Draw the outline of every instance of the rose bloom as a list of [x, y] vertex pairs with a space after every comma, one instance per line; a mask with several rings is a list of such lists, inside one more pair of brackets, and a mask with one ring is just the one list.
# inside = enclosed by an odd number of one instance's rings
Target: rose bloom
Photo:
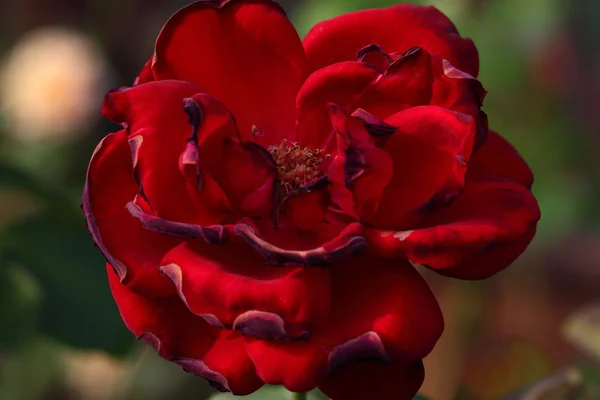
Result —
[[82, 203], [90, 232], [106, 259], [111, 290], [127, 327], [163, 357], [206, 379], [217, 389], [244, 396], [266, 384], [280, 384], [297, 393], [317, 387], [332, 399], [411, 399], [425, 378], [422, 360], [432, 349], [443, 331], [443, 317], [431, 290], [412, 264], [420, 264], [443, 275], [464, 279], [483, 279], [505, 268], [525, 249], [533, 237], [540, 214], [531, 190], [532, 172], [513, 147], [501, 135], [488, 130], [486, 116], [480, 109], [485, 92], [478, 80], [478, 55], [472, 40], [461, 38], [452, 22], [435, 8], [409, 5], [351, 13], [317, 24], [302, 42], [280, 6], [269, 0], [199, 1], [178, 11], [161, 30], [153, 54], [133, 86], [112, 91], [106, 96], [103, 114], [124, 128], [103, 138], [91, 159]]

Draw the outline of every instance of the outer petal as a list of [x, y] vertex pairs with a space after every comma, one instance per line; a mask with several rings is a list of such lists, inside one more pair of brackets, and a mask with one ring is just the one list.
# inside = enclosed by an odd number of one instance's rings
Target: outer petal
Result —
[[[350, 371], [355, 370], [353, 363], [368, 359], [384, 364], [393, 371], [402, 371], [404, 367], [418, 361], [430, 352], [442, 332], [443, 324], [442, 316], [435, 299], [427, 285], [415, 269], [407, 262], [398, 265], [395, 261], [388, 261], [364, 256], [349, 258], [330, 267], [333, 303], [331, 313], [325, 324], [317, 327], [307, 341], [275, 341], [255, 339], [248, 339], [247, 346], [249, 354], [256, 366], [258, 375], [268, 384], [283, 384], [291, 391], [306, 391], [322, 383], [333, 393], [337, 393], [338, 373], [347, 376], [344, 370], [349, 365]], [[366, 383], [357, 378], [359, 386]], [[390, 382], [386, 382], [384, 386], [389, 387]], [[384, 376], [391, 376], [386, 372]]]
[[[507, 181], [480, 181], [467, 184], [464, 193], [455, 200], [450, 207], [437, 210], [428, 215], [418, 229], [402, 231], [385, 231], [374, 229], [367, 229], [366, 235], [372, 251], [382, 256], [407, 258], [414, 263], [421, 264], [436, 270], [443, 270], [443, 274], [453, 276], [456, 268], [456, 276], [468, 276], [482, 278], [497, 272], [516, 258], [515, 248], [520, 251], [524, 250], [523, 242], [529, 242], [540, 216], [538, 205], [532, 194], [521, 185]], [[498, 252], [494, 256], [503, 255], [491, 264], [479, 263], [474, 261], [488, 261], [489, 257], [478, 259], [494, 249], [509, 246], [511, 256]], [[473, 270], [464, 270], [466, 262]]]
[[196, 177], [194, 188], [197, 196], [204, 196], [222, 189], [222, 193], [210, 202], [214, 204], [226, 203], [242, 214], [259, 217], [272, 215], [277, 175], [276, 165], [271, 155], [262, 147], [254, 143], [240, 140], [233, 117], [223, 104], [207, 94], [197, 94], [183, 102], [189, 120], [194, 128], [194, 135], [187, 140], [186, 150], [180, 158], [180, 167], [187, 177]]
[[251, 221], [246, 219], [235, 225], [236, 234], [265, 258], [267, 263], [271, 265], [281, 265], [326, 266], [350, 256], [362, 253], [366, 250], [366, 242], [362, 235], [362, 226], [357, 222], [345, 224], [334, 222], [323, 222], [316, 226], [310, 231], [303, 231], [289, 225], [285, 227], [276, 228], [268, 221]]
[[504, 178], [520, 184], [530, 189], [534, 180], [533, 173], [525, 161], [514, 147], [504, 138], [499, 134], [491, 130], [484, 145], [474, 153], [469, 164], [468, 177], [478, 178], [489, 177], [493, 177]]
[[254, 367], [245, 350], [242, 337], [237, 333], [219, 329], [208, 324], [202, 319], [189, 312], [176, 295], [159, 299], [150, 299], [136, 294], [120, 283], [118, 277], [108, 265], [109, 280], [112, 292], [122, 317], [129, 330], [141, 340], [153, 346], [161, 356], [180, 365], [185, 369], [204, 377], [216, 388], [223, 391], [231, 391], [235, 394], [242, 395], [251, 393], [262, 387], [262, 381], [257, 377]]
[[177, 12], [165, 25], [156, 42], [154, 63], [152, 69], [156, 79], [179, 79], [189, 81], [201, 87], [204, 92], [220, 99], [236, 116], [240, 130], [245, 139], [250, 139], [253, 124], [264, 132], [271, 144], [278, 144], [282, 138], [293, 137], [295, 130], [294, 99], [307, 73], [306, 60], [301, 42], [284, 12], [276, 2], [268, 0], [236, 1], [220, 0], [203, 0], [190, 5]]
[[487, 130], [487, 122], [485, 114], [479, 110], [486, 92], [478, 81], [471, 76], [453, 67], [448, 61], [432, 55], [417, 47], [409, 50], [395, 59], [385, 71], [381, 72], [374, 66], [365, 62], [349, 61], [331, 65], [311, 74], [301, 89], [297, 97], [298, 129], [299, 142], [310, 146], [324, 148], [326, 153], [332, 151], [333, 134], [328, 122], [327, 103], [336, 103], [351, 114], [358, 108], [364, 109], [378, 119], [385, 119], [396, 113], [411, 107], [430, 105], [437, 106], [472, 116], [478, 124], [478, 143], [483, 143]]
[[339, 104], [343, 109], [348, 109], [355, 105], [355, 99], [362, 91], [378, 77], [377, 71], [364, 63], [354, 62], [344, 62], [329, 67], [311, 74], [302, 87], [296, 100], [296, 105], [298, 117], [298, 141], [304, 146], [315, 148], [323, 148], [325, 153], [331, 153], [335, 148], [335, 134], [329, 121], [328, 103]]
[[[105, 115], [115, 122], [127, 124], [134, 169], [134, 175], [157, 215], [175, 221], [191, 221], [207, 224], [216, 223], [223, 217], [221, 212], [208, 212], [207, 207], [199, 207], [194, 196], [190, 196], [187, 186], [186, 176], [180, 171], [178, 160], [187, 147], [188, 141], [194, 130], [184, 110], [184, 100], [199, 92], [198, 88], [190, 83], [177, 81], [157, 81], [109, 93], [106, 97], [103, 111]], [[222, 139], [224, 135], [218, 128], [218, 117], [214, 120], [209, 113], [200, 134], [202, 139], [206, 141], [214, 134]], [[230, 134], [236, 135], [235, 130]]]
[[394, 363], [387, 365], [365, 361], [351, 364], [329, 376], [319, 385], [319, 389], [333, 400], [342, 399], [376, 399], [381, 400], [412, 399], [421, 386], [424, 379], [425, 372], [421, 360], [409, 365]]
[[133, 87], [144, 83], [150, 82], [154, 80], [154, 77], [152, 72], [151, 67], [153, 61], [153, 57], [151, 57], [145, 64], [139, 74], [136, 78], [133, 83]]
[[91, 159], [87, 174], [87, 179], [83, 194], [82, 207], [86, 217], [88, 228], [96, 244], [124, 283], [137, 292], [152, 296], [161, 296], [174, 293], [174, 289], [171, 283], [159, 273], [158, 268], [163, 255], [173, 247], [179, 244], [180, 240], [172, 238], [165, 238], [151, 233], [142, 228], [139, 224], [125, 209], [126, 204], [134, 198], [139, 189], [132, 177], [132, 164], [129, 146], [127, 142], [126, 132], [123, 130], [107, 136], [100, 142]]
[[479, 66], [477, 49], [471, 40], [461, 38], [453, 23], [442, 13], [434, 7], [405, 4], [401, 4], [385, 9], [375, 9], [349, 13], [320, 23], [314, 26], [303, 41], [306, 53], [313, 71], [332, 64], [355, 59], [358, 51], [364, 47], [374, 43], [378, 45], [388, 52], [403, 52], [413, 46], [423, 47], [429, 52], [449, 60], [460, 69], [477, 77]]
[[439, 107], [414, 107], [396, 114], [385, 121], [387, 124], [398, 127], [398, 131], [391, 136], [385, 143], [384, 149], [392, 156], [394, 167], [392, 179], [386, 187], [381, 198], [378, 211], [370, 222], [373, 226], [386, 229], [400, 229], [413, 226], [431, 206], [447, 203], [459, 194], [464, 185], [464, 178], [467, 168], [467, 164], [474, 142], [476, 129], [474, 119], [470, 116], [450, 111]]
[[437, 269], [436, 271], [442, 275], [467, 280], [476, 280], [485, 279], [494, 275], [513, 263], [525, 250], [534, 238], [536, 231], [536, 226], [534, 225], [516, 239], [508, 243], [499, 243], [493, 245], [482, 254], [454, 268], [448, 269]]
[[298, 267], [274, 268], [266, 265], [259, 255], [244, 245], [212, 246], [199, 241], [190, 241], [176, 248], [164, 257], [161, 269], [175, 284], [181, 298], [194, 313], [203, 317], [212, 324], [242, 331], [245, 335], [277, 338], [305, 336], [317, 322], [323, 321], [328, 313], [330, 301], [329, 274], [325, 269], [306, 269]]
[[299, 142], [314, 147], [323, 147], [327, 153], [334, 147], [334, 134], [329, 124], [328, 103], [335, 103], [350, 113], [362, 107], [379, 118], [385, 118], [395, 113], [412, 106], [428, 104], [431, 97], [432, 79], [429, 53], [418, 50], [414, 50], [395, 62], [387, 71], [382, 73], [374, 66], [365, 62], [348, 61], [328, 66], [311, 74], [301, 88], [296, 101]]
[[[338, 106], [330, 104], [330, 111], [332, 124], [337, 135], [338, 152], [329, 169], [330, 180], [332, 181], [332, 200], [348, 215], [360, 220], [370, 219], [378, 209], [380, 200], [385, 188], [393, 177], [394, 163], [389, 153], [373, 144], [364, 123], [358, 119], [351, 118]], [[396, 127], [388, 126], [396, 131]]]

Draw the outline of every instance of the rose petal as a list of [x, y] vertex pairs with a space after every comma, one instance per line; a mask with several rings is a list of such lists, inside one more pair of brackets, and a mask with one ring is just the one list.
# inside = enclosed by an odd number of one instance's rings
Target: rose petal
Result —
[[347, 257], [362, 253], [366, 250], [366, 242], [362, 236], [360, 224], [354, 223], [344, 226], [337, 224], [322, 223], [311, 231], [300, 231], [293, 226], [275, 229], [272, 225], [264, 223], [257, 226], [259, 222], [244, 221], [235, 225], [235, 233], [266, 259], [267, 264], [274, 265], [324, 266]]
[[279, 189], [278, 174], [276, 165], [270, 154], [263, 148], [251, 142], [244, 142], [234, 139], [227, 139], [223, 145], [223, 154], [220, 168], [216, 170], [213, 175], [219, 184], [225, 191], [233, 206], [244, 215], [254, 217], [271, 217], [273, 214]]
[[[407, 262], [399, 265], [394, 261], [381, 260], [366, 256], [347, 259], [330, 267], [333, 304], [329, 318], [311, 332], [311, 337], [305, 341], [277, 341], [247, 338], [248, 353], [254, 362], [259, 376], [268, 384], [282, 384], [290, 391], [307, 391], [321, 384], [335, 391], [339, 374], [346, 375], [347, 368], [354, 369], [356, 365], [379, 365], [397, 372], [400, 366], [419, 361], [430, 352], [443, 330], [443, 319], [436, 301], [428, 286], [415, 269]], [[374, 380], [388, 388], [392, 382]], [[377, 361], [365, 364], [364, 360]], [[381, 375], [389, 378], [390, 374]]]
[[[164, 257], [161, 269], [175, 284], [181, 297], [193, 313], [203, 316], [210, 313], [213, 324], [218, 321], [220, 325], [232, 329], [238, 328], [247, 334], [258, 334], [261, 330], [252, 324], [267, 325], [262, 331], [266, 336], [281, 328], [287, 337], [303, 336], [317, 322], [327, 317], [329, 306], [329, 277], [326, 270], [295, 267], [283, 268], [275, 268], [265, 265], [263, 260], [252, 250], [243, 245], [232, 244], [225, 247], [208, 245], [199, 241], [190, 241], [176, 248]], [[249, 313], [239, 321], [240, 316], [252, 311], [259, 311], [270, 314], [266, 317], [253, 313], [252, 322], [248, 322]], [[277, 325], [278, 317], [284, 324], [283, 328]]]
[[332, 131], [328, 122], [327, 103], [335, 103], [347, 112], [353, 113], [360, 108], [376, 119], [384, 120], [394, 114], [411, 107], [433, 105], [472, 116], [476, 120], [478, 132], [478, 145], [484, 142], [487, 131], [487, 118], [480, 108], [486, 92], [477, 80], [451, 66], [447, 61], [434, 56], [419, 48], [414, 48], [396, 58], [384, 73], [379, 73], [375, 67], [363, 62], [344, 62], [328, 66], [311, 74], [301, 89], [297, 97], [298, 129], [298, 141], [304, 145], [322, 148], [327, 152], [333, 153], [335, 149]]
[[467, 177], [479, 178], [487, 176], [492, 177], [504, 178], [520, 184], [527, 188], [531, 188], [534, 180], [533, 173], [525, 161], [514, 147], [504, 138], [499, 134], [491, 130], [484, 145], [474, 154], [469, 163], [469, 167]]
[[354, 62], [346, 62], [333, 65], [310, 75], [300, 90], [296, 100], [296, 106], [298, 117], [298, 141], [304, 146], [323, 149], [325, 153], [331, 153], [335, 148], [335, 134], [331, 128], [327, 103], [339, 104], [343, 109], [350, 108], [354, 105], [353, 100], [370, 84], [378, 77], [377, 71], [364, 63]]
[[294, 98], [306, 76], [306, 59], [300, 39], [280, 6], [275, 1], [199, 1], [176, 12], [163, 28], [156, 42], [154, 63], [152, 69], [156, 79], [179, 79], [191, 82], [201, 87], [205, 92], [219, 99], [235, 114], [242, 137], [250, 141], [253, 124], [263, 131], [271, 144], [278, 144], [281, 139], [295, 136]]
[[488, 132], [487, 117], [485, 113], [480, 109], [487, 92], [483, 87], [479, 81], [469, 74], [454, 67], [448, 60], [437, 57], [432, 57], [432, 72], [435, 78], [433, 82], [431, 105], [435, 105], [449, 109], [453, 111], [469, 115], [475, 118], [477, 125], [477, 135], [475, 145], [476, 148], [480, 147], [485, 140]]
[[[371, 251], [381, 256], [407, 258], [414, 263], [424, 265], [435, 270], [443, 270], [444, 274], [453, 276], [455, 267], [459, 269], [457, 275], [481, 277], [494, 273], [503, 268], [516, 257], [515, 250], [511, 250], [490, 266], [475, 261], [486, 261], [490, 258], [479, 258], [495, 247], [514, 246], [518, 250], [524, 250], [523, 242], [531, 240], [532, 231], [540, 217], [538, 205], [532, 194], [521, 185], [508, 181], [475, 181], [467, 184], [463, 193], [448, 207], [436, 210], [427, 215], [417, 229], [402, 231], [388, 231], [376, 229], [365, 229]], [[466, 262], [473, 270], [464, 270]]]
[[[338, 152], [330, 167], [330, 179], [332, 183], [332, 200], [348, 215], [362, 220], [371, 218], [378, 208], [382, 194], [392, 178], [394, 167], [392, 159], [386, 151], [377, 147], [371, 143], [365, 122], [351, 118], [338, 105], [330, 105], [330, 116], [334, 130], [337, 134]], [[363, 111], [362, 116], [372, 121], [374, 117]], [[394, 131], [398, 129], [394, 127]]]
[[180, 168], [188, 178], [195, 178], [191, 187], [203, 197], [212, 194], [219, 194], [209, 202], [214, 206], [226, 203], [243, 214], [257, 217], [272, 215], [275, 195], [277, 172], [276, 165], [270, 154], [262, 147], [252, 142], [241, 141], [230, 112], [217, 100], [205, 94], [197, 94], [186, 100], [186, 112], [191, 121], [197, 121], [197, 138], [192, 137], [180, 159]]
[[359, 50], [367, 45], [376, 44], [382, 47], [387, 53], [402, 52], [411, 47], [419, 45], [431, 53], [449, 60], [455, 65], [474, 76], [478, 75], [479, 63], [477, 49], [470, 39], [461, 38], [453, 23], [442, 13], [434, 7], [406, 4], [401, 4], [387, 8], [366, 10], [350, 13], [322, 22], [314, 26], [303, 42], [312, 71], [340, 62], [354, 60]]
[[117, 275], [107, 265], [111, 290], [119, 308], [120, 313], [129, 330], [141, 340], [153, 346], [161, 356], [206, 379], [219, 390], [230, 391], [238, 395], [249, 394], [259, 389], [263, 383], [256, 375], [254, 367], [245, 350], [242, 337], [237, 333], [219, 329], [210, 325], [200, 318], [189, 312], [177, 296], [171, 296], [158, 299], [151, 299], [138, 295], [120, 283]]
[[[197, 129], [189, 121], [184, 107], [186, 98], [190, 98], [200, 90], [193, 85], [185, 82], [173, 81], [158, 81], [144, 84], [125, 90], [109, 93], [105, 100], [105, 115], [117, 122], [125, 122], [128, 127], [129, 140], [134, 144], [132, 157], [135, 162], [134, 173], [146, 197], [158, 216], [169, 220], [202, 224], [213, 224], [220, 221], [226, 206], [219, 204], [205, 204], [200, 199], [199, 194], [190, 192], [187, 187], [188, 181], [187, 177], [181, 173], [178, 161], [186, 148], [188, 140]], [[236, 136], [235, 130], [224, 132], [229, 126], [223, 127], [222, 115], [212, 109], [225, 108], [215, 100], [205, 95], [198, 95], [196, 102], [203, 101], [202, 106], [209, 107], [203, 114], [201, 130], [197, 134], [200, 145], [205, 147], [204, 155], [211, 155], [214, 149], [226, 134]], [[220, 195], [211, 195], [207, 188], [208, 199], [222, 199]], [[156, 102], [157, 96], [162, 101]]]
[[144, 228], [152, 232], [163, 235], [188, 239], [202, 239], [211, 244], [226, 244], [230, 239], [231, 233], [233, 226], [216, 225], [204, 226], [171, 221], [163, 219], [143, 209], [148, 207], [140, 206], [140, 196], [138, 196], [132, 201], [126, 204], [126, 208], [129, 213], [142, 224]]
[[151, 57], [145, 64], [139, 74], [136, 78], [133, 83], [133, 87], [144, 83], [150, 82], [154, 80], [154, 77], [152, 72], [151, 67], [153, 61], [153, 57]]
[[100, 142], [92, 157], [88, 168], [86, 184], [83, 193], [82, 206], [87, 222], [88, 228], [96, 244], [124, 283], [137, 292], [152, 296], [161, 296], [174, 293], [174, 288], [167, 279], [159, 274], [158, 267], [164, 254], [173, 247], [180, 243], [179, 239], [161, 237], [143, 229], [140, 225], [125, 209], [126, 204], [134, 198], [139, 189], [132, 177], [132, 164], [130, 151], [125, 130], [107, 136]]
[[477, 280], [486, 279], [494, 275], [513, 263], [526, 249], [533, 239], [536, 233], [536, 226], [534, 225], [518, 238], [508, 243], [501, 243], [491, 242], [484, 250], [482, 254], [471, 259], [454, 268], [448, 269], [438, 269], [435, 271], [442, 275], [465, 280]]
[[387, 365], [371, 362], [359, 362], [351, 364], [327, 377], [318, 387], [321, 391], [332, 399], [385, 399], [389, 398], [400, 399], [412, 399], [421, 387], [425, 374], [422, 362], [419, 361], [411, 364], [395, 363]]
[[399, 127], [398, 131], [387, 139], [384, 148], [393, 160], [393, 175], [380, 200], [377, 212], [369, 222], [375, 227], [387, 229], [399, 229], [411, 227], [418, 221], [429, 206], [450, 201], [462, 190], [468, 161], [475, 137], [475, 120], [470, 116], [454, 112], [436, 106], [412, 107], [385, 120], [387, 124]]

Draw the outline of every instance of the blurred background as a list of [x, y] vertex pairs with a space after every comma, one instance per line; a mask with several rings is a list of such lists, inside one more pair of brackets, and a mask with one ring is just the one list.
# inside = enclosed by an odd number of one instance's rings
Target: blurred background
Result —
[[[159, 359], [150, 348], [139, 345], [125, 328], [109, 293], [102, 256], [91, 244], [79, 206], [87, 162], [97, 142], [115, 127], [100, 117], [103, 94], [111, 88], [131, 83], [151, 53], [154, 41], [164, 21], [187, 1], [183, 0], [0, 0], [0, 400], [116, 400], [229, 399], [215, 394], [203, 380], [183, 372], [179, 367]], [[462, 282], [426, 274], [440, 302], [446, 318], [446, 330], [434, 352], [426, 359], [427, 377], [421, 393], [434, 400], [469, 399], [600, 399], [600, 0], [433, 0], [412, 2], [434, 4], [454, 20], [462, 35], [473, 38], [480, 51], [482, 82], [489, 92], [484, 108], [494, 129], [508, 137], [526, 158], [536, 174], [535, 192], [543, 214], [535, 242], [513, 267], [485, 282]], [[349, 11], [395, 4], [393, 0], [280, 0], [302, 37], [315, 22]], [[255, 399], [286, 399], [286, 394], [272, 387], [251, 397]]]

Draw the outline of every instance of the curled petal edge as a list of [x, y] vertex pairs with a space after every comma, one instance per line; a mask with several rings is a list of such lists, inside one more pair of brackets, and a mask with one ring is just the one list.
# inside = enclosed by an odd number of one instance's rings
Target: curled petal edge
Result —
[[190, 239], [202, 239], [211, 244], [224, 244], [230, 241], [230, 237], [229, 226], [225, 225], [212, 225], [206, 226], [170, 221], [145, 213], [133, 200], [126, 205], [127, 211], [142, 224], [144, 228], [152, 232], [165, 235]]
[[207, 380], [212, 387], [221, 392], [231, 392], [228, 381], [223, 375], [211, 369], [203, 361], [193, 358], [179, 357], [171, 360], [180, 366], [186, 371], [202, 377]]
[[308, 250], [289, 250], [278, 247], [259, 237], [256, 231], [251, 225], [245, 223], [235, 224], [235, 233], [264, 257], [269, 265], [292, 265], [315, 266], [325, 266], [345, 257], [362, 253], [367, 250], [367, 242], [365, 238], [357, 232], [360, 224], [355, 223], [348, 226], [334, 239], [316, 248]]
[[[221, 328], [240, 331], [241, 335], [272, 340], [303, 340], [308, 339], [309, 333], [304, 331], [294, 335], [289, 335], [285, 328], [285, 322], [279, 315], [269, 312], [254, 310], [249, 310], [236, 317], [232, 324], [224, 324], [213, 314], [196, 314], [202, 318], [211, 325]], [[160, 271], [170, 279], [176, 287], [179, 296], [189, 310], [193, 312], [183, 292], [183, 275], [181, 269], [177, 264], [172, 263], [160, 267]], [[147, 343], [154, 344], [155, 342], [149, 336]]]
[[[119, 278], [120, 282], [124, 282], [127, 275], [127, 268], [124, 263], [123, 263], [112, 255], [109, 251], [103, 240], [97, 224], [96, 219], [92, 211], [91, 201], [90, 197], [89, 178], [91, 164], [91, 160], [86, 177], [86, 182], [84, 186], [81, 207], [84, 213], [88, 230], [95, 244], [112, 267]], [[92, 154], [91, 159], [92, 160], [97, 156], [106, 140], [114, 134], [110, 134], [101, 140]]]
[[377, 333], [373, 331], [369, 331], [336, 347], [329, 353], [328, 360], [328, 373], [332, 373], [347, 364], [359, 361], [374, 361], [384, 363], [389, 363], [390, 361], [381, 339]]

